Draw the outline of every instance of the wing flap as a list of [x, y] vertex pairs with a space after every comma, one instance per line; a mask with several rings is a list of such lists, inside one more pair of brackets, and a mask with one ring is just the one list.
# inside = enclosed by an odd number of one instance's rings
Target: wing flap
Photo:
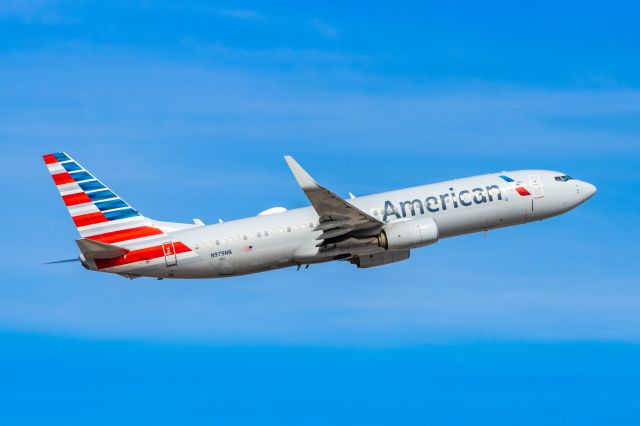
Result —
[[313, 229], [315, 230], [313, 231], [327, 231], [333, 229], [338, 228], [341, 226], [347, 225], [350, 223], [348, 219], [344, 219], [340, 220], [335, 220], [327, 222], [321, 223]]
[[319, 216], [319, 224], [315, 230], [324, 232], [316, 239], [323, 240], [318, 246], [326, 245], [328, 239], [333, 243], [355, 237], [367, 237], [374, 236], [380, 233], [383, 223], [319, 184], [290, 156], [284, 157], [295, 178]]
[[324, 240], [338, 237], [346, 234], [354, 230], [355, 226], [345, 226], [343, 227], [338, 227], [324, 232], [319, 236], [315, 239], [318, 240]]

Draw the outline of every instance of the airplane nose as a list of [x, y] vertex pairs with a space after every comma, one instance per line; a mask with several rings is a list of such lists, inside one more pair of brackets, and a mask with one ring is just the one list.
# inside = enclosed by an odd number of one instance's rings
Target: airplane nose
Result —
[[580, 183], [580, 190], [581, 194], [584, 198], [586, 200], [590, 198], [597, 192], [597, 188], [592, 184], [584, 181]]

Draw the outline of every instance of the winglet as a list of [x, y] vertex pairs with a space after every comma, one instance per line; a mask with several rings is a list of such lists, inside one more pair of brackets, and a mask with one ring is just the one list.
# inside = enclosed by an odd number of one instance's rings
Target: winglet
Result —
[[[331, 222], [335, 227], [339, 227], [342, 234], [333, 233], [328, 234], [330, 228], [325, 229], [330, 238], [341, 237], [353, 231], [362, 231], [368, 236], [374, 236], [378, 234], [383, 223], [348, 202], [328, 189], [321, 186], [290, 156], [284, 157], [294, 176], [300, 186], [318, 215], [320, 224], [327, 222]], [[337, 225], [340, 220], [344, 221]]]
[[303, 190], [310, 190], [318, 188], [318, 185], [314, 179], [290, 156], [286, 156], [284, 157], [296, 180]]

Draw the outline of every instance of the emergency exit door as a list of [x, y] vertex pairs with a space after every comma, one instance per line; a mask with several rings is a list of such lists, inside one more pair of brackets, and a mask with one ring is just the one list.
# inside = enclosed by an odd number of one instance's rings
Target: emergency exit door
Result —
[[162, 244], [163, 251], [164, 253], [166, 266], [168, 267], [177, 265], [177, 257], [175, 252], [175, 248], [173, 242], [166, 242]]

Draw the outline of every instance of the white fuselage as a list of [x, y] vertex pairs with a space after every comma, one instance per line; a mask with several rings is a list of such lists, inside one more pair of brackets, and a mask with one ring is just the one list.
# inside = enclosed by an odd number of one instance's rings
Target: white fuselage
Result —
[[[573, 179], [565, 181], [556, 179], [564, 173], [542, 170], [519, 170], [471, 177], [355, 198], [348, 200], [354, 206], [387, 224], [420, 218], [429, 217], [436, 222], [440, 239], [540, 220], [564, 213], [584, 202], [595, 193], [595, 187], [587, 182]], [[145, 276], [161, 278], [211, 278], [247, 274], [286, 267], [325, 262], [357, 254], [352, 247], [343, 254], [334, 251], [328, 254], [318, 252], [316, 239], [322, 232], [315, 230], [320, 219], [313, 207], [297, 209], [211, 225], [187, 226], [170, 232], [166, 243], [181, 242], [191, 251], [175, 254], [172, 249], [164, 258], [144, 260], [100, 270], [130, 277]], [[88, 269], [96, 269], [94, 263], [82, 260]], [[523, 187], [525, 195], [520, 194], [518, 187]], [[131, 242], [132, 248], [141, 243]]]

